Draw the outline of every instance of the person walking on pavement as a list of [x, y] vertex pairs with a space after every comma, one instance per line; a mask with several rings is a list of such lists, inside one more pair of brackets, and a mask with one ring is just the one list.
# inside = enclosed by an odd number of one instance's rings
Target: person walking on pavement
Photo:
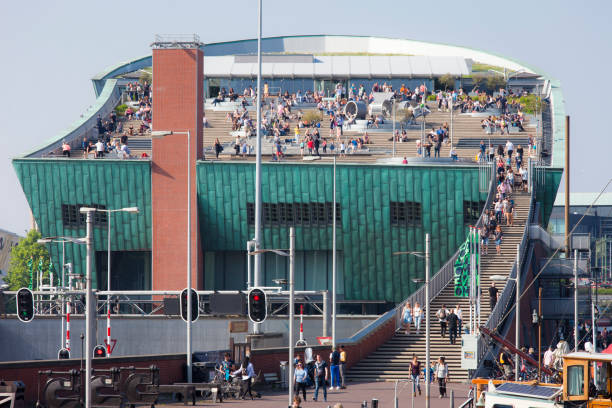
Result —
[[455, 342], [457, 335], [457, 329], [458, 319], [456, 314], [455, 314], [453, 309], [451, 309], [449, 315], [448, 314], [447, 319], [449, 334], [450, 344], [455, 344]]
[[320, 355], [317, 355], [315, 365], [315, 388], [313, 400], [316, 401], [318, 400], [319, 389], [322, 388], [323, 392], [324, 401], [327, 402], [327, 393], [326, 382], [329, 377], [329, 371], [327, 363], [322, 359]]
[[302, 390], [303, 396], [304, 401], [306, 401], [306, 393], [307, 377], [308, 377], [307, 373], [304, 369], [302, 362], [298, 363], [294, 373], [294, 378], [295, 394], [299, 396], [300, 389]]
[[488, 290], [490, 307], [491, 311], [493, 310], [497, 302], [498, 293], [498, 289], [495, 287], [495, 283], [493, 280]]
[[434, 374], [435, 372], [435, 379], [438, 381], [439, 387], [440, 398], [444, 398], [446, 395], [446, 385], [448, 381], [448, 377], [449, 375], [448, 370], [448, 366], [445, 362], [445, 357], [441, 356], [438, 361], [435, 367]]
[[420, 396], [421, 394], [421, 389], [419, 380], [420, 380], [421, 371], [420, 367], [421, 363], [418, 360], [416, 355], [413, 355], [413, 359], [411, 363], [410, 362], [410, 367], [411, 377], [413, 385], [413, 396], [415, 393], [418, 388], [418, 392]]
[[253, 400], [253, 396], [251, 390], [252, 379], [255, 378], [255, 373], [253, 365], [250, 361], [248, 355], [244, 360], [240, 368], [233, 372], [232, 375], [241, 375], [244, 383], [246, 383], [246, 388], [242, 387], [240, 398], [245, 399], [246, 397], [247, 392]]
[[441, 308], [438, 310], [436, 314], [439, 320], [441, 332], [441, 337], [444, 338], [446, 334], [447, 330], [447, 319], [448, 311], [444, 303]]
[[334, 384], [337, 390], [340, 388], [339, 370], [340, 358], [340, 354], [334, 346], [330, 355], [330, 365], [331, 379], [330, 386], [329, 390], [333, 390]]
[[346, 388], [345, 383], [345, 372], [347, 354], [343, 345], [340, 345], [339, 349], [340, 351], [340, 364], [339, 369], [340, 373], [341, 385], [341, 389], [345, 389]]

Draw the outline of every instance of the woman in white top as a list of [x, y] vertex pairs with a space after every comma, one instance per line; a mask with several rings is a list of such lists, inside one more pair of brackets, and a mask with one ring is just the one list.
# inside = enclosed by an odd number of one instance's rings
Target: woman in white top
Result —
[[417, 334], [419, 334], [420, 330], [420, 326], [422, 318], [423, 313], [418, 302], [414, 305], [413, 311], [414, 321]]
[[412, 309], [410, 302], [407, 302], [404, 306], [402, 313], [402, 324], [405, 329], [405, 333], [409, 336], [413, 318]]
[[462, 332], [462, 310], [460, 306], [461, 305], [457, 305], [454, 311], [454, 312], [458, 319], [457, 325], [458, 329], [458, 333], [461, 334]]
[[446, 385], [448, 381], [448, 366], [445, 362], [445, 358], [441, 356], [435, 366], [434, 373], [434, 378], [438, 381], [439, 387], [440, 398], [446, 397]]

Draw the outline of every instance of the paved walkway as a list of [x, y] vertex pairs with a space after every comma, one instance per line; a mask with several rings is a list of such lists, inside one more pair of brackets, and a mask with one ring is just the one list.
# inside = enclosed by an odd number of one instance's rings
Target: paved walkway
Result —
[[[314, 389], [307, 389], [307, 401], [302, 403], [303, 407], [321, 408], [332, 407], [337, 403], [342, 403], [344, 408], [360, 408], [363, 401], [367, 401], [370, 408], [372, 398], [377, 398], [379, 402], [379, 408], [393, 408], [395, 382], [365, 382], [361, 383], [350, 383], [346, 389], [328, 392], [328, 402], [322, 401], [322, 395], [319, 395], [319, 402], [312, 401]], [[200, 398], [197, 402], [197, 406], [235, 408], [233, 407], [266, 408], [287, 407], [288, 397], [286, 392], [281, 392], [276, 391], [263, 391], [261, 399], [243, 401], [227, 400], [222, 403], [213, 404], [209, 402], [203, 403]], [[410, 383], [398, 383], [398, 408], [412, 408]], [[448, 387], [449, 396], [452, 387], [455, 395], [455, 408], [467, 399], [469, 384], [450, 383]], [[431, 384], [431, 408], [446, 408], [450, 406], [450, 397], [440, 399], [437, 384]], [[424, 388], [422, 388], [423, 396], [415, 396], [414, 407], [420, 408], [425, 406]], [[156, 407], [168, 406], [177, 407], [186, 407], [181, 403], [177, 404], [157, 404]]]

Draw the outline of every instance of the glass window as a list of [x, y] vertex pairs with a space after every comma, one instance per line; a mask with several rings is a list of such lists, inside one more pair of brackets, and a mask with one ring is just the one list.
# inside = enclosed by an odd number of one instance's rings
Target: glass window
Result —
[[568, 396], [580, 396], [584, 394], [584, 367], [581, 365], [568, 366], [567, 383], [567, 392]]

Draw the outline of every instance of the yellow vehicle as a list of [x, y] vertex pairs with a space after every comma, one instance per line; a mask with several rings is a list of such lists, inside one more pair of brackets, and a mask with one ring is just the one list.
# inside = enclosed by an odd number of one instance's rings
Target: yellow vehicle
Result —
[[477, 385], [476, 402], [476, 408], [574, 408], [578, 407], [595, 408], [612, 407], [612, 354], [580, 352], [576, 352], [563, 355], [563, 384], [539, 384], [535, 382], [520, 382], [496, 381], [485, 379], [475, 379], [471, 382]]

